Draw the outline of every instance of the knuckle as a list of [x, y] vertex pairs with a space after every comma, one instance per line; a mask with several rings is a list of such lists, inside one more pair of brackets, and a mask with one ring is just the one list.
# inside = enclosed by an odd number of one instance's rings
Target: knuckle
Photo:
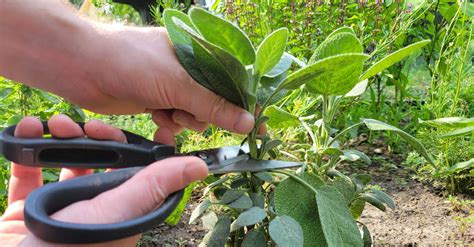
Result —
[[208, 119], [206, 119], [206, 122], [216, 122], [217, 118], [224, 109], [225, 105], [226, 102], [224, 98], [220, 96], [217, 96], [213, 103], [208, 116]]

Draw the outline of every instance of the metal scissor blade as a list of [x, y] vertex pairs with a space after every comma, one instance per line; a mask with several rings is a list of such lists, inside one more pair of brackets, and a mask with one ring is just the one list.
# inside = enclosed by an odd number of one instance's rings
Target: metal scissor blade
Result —
[[229, 147], [224, 147], [213, 149], [198, 151], [190, 153], [190, 154], [199, 156], [205, 160], [208, 164], [209, 172], [215, 174], [220, 174], [236, 172], [257, 172], [276, 169], [282, 169], [302, 166], [302, 163], [296, 162], [272, 160], [253, 160], [248, 158], [248, 146], [239, 147], [241, 146], [227, 146]]

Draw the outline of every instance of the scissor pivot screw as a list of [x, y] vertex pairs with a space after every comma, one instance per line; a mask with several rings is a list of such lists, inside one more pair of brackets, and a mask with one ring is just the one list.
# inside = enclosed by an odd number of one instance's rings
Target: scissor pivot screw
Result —
[[203, 151], [199, 152], [198, 151], [197, 156], [202, 159], [206, 159], [210, 156], [205, 152], [201, 152]]

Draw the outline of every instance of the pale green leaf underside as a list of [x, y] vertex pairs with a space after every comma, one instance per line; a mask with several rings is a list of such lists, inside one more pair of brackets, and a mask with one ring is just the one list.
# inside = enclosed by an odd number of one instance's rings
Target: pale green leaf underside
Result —
[[292, 127], [299, 125], [299, 121], [297, 117], [291, 114], [276, 106], [270, 106], [265, 110], [264, 114], [271, 118], [267, 121], [267, 125], [272, 128], [278, 129]]
[[344, 97], [356, 97], [362, 95], [365, 91], [368, 85], [368, 79], [365, 79], [365, 80], [358, 82], [349, 92], [344, 95]]
[[255, 61], [255, 50], [250, 40], [245, 33], [232, 23], [224, 19], [214, 15], [201, 8], [193, 8], [189, 11], [189, 15], [193, 23], [204, 38], [204, 39], [221, 48], [233, 55], [241, 62], [246, 65], [253, 64]]
[[320, 44], [314, 52], [312, 56], [309, 61], [310, 64], [322, 59], [332, 56], [349, 53], [362, 53], [363, 49], [362, 45], [359, 39], [355, 35], [354, 33], [350, 32], [340, 32], [330, 36]]
[[474, 167], [474, 158], [470, 159], [470, 160], [458, 163], [448, 169], [449, 172], [455, 172]]
[[293, 62], [291, 55], [285, 52], [278, 63], [267, 73], [266, 72], [265, 77], [273, 78], [279, 76], [287, 71], [291, 66]]
[[201, 247], [219, 247], [224, 246], [227, 241], [227, 239], [230, 234], [230, 228], [231, 220], [229, 217], [225, 216], [220, 216], [217, 221], [212, 230], [207, 233], [204, 237], [202, 241], [199, 245]]
[[376, 131], [380, 130], [389, 131], [393, 131], [393, 132], [398, 134], [399, 135], [411, 144], [413, 148], [415, 148], [417, 152], [425, 158], [429, 163], [434, 164], [434, 163], [431, 157], [424, 146], [421, 142], [411, 135], [400, 129], [380, 121], [372, 119], [362, 119], [362, 120], [367, 127], [371, 130]]
[[360, 159], [362, 159], [365, 163], [370, 164], [372, 163], [371, 159], [365, 154], [362, 152], [357, 150], [351, 149], [346, 149], [348, 150], [343, 150], [344, 155], [340, 157], [342, 158], [340, 159], [352, 161], [356, 161]]
[[256, 58], [255, 64], [255, 68], [258, 74], [262, 76], [269, 72], [274, 67], [278, 64], [283, 54], [286, 47], [288, 35], [288, 31], [285, 27], [280, 29], [276, 30], [267, 36], [262, 42], [258, 48]]
[[190, 218], [189, 223], [190, 224], [194, 222], [204, 214], [207, 209], [208, 209], [211, 204], [211, 202], [207, 199], [206, 199], [197, 206], [193, 211]]
[[401, 49], [394, 52], [378, 61], [368, 69], [361, 75], [360, 80], [363, 80], [371, 77], [382, 71], [387, 68], [400, 61], [414, 52], [420, 49], [425, 46], [431, 42], [430, 40], [425, 40], [409, 45]]
[[304, 241], [303, 232], [302, 228], [297, 221], [290, 217], [285, 215], [281, 215], [283, 216], [278, 216], [273, 219], [270, 223], [268, 228], [269, 234], [277, 246], [282, 247], [296, 247], [303, 246]]
[[289, 75], [281, 84], [281, 88], [291, 89], [295, 89], [304, 84], [312, 94], [334, 95], [343, 95], [350, 91], [357, 83], [362, 69], [363, 63], [369, 56], [362, 54], [344, 54], [326, 58], [318, 61]]
[[349, 212], [349, 209], [341, 194], [334, 187], [325, 185], [321, 187], [317, 190], [316, 197], [318, 211], [326, 241], [328, 246], [363, 246], [362, 240], [356, 223]]
[[445, 138], [454, 137], [466, 135], [473, 133], [474, 133], [474, 126], [467, 126], [469, 127], [460, 128], [450, 132], [441, 135], [438, 137]]

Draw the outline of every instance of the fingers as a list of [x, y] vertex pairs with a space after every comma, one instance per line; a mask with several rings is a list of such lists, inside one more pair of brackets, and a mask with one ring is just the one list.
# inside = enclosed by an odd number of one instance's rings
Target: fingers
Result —
[[245, 134], [249, 133], [252, 129], [254, 124], [254, 118], [250, 113], [239, 107], [227, 101], [221, 97], [201, 86], [189, 78], [190, 81], [183, 90], [176, 90], [176, 96], [175, 96], [177, 108], [181, 109], [192, 114], [197, 121], [215, 124], [220, 127], [236, 133]]
[[164, 144], [172, 146], [176, 146], [175, 135], [172, 130], [166, 127], [159, 127], [155, 133], [154, 136], [154, 141]]
[[[8, 203], [9, 205], [19, 200], [25, 199], [30, 192], [39, 187], [42, 186], [42, 172], [41, 168], [23, 166], [12, 162], [11, 171], [11, 176], [9, 184], [8, 199]], [[41, 138], [43, 135], [43, 128], [42, 124], [38, 119], [31, 117], [24, 117], [18, 124], [15, 130], [14, 136], [22, 138]]]
[[63, 209], [53, 215], [53, 219], [70, 222], [93, 224], [102, 223], [113, 223], [133, 219], [148, 213], [155, 208], [158, 207], [169, 194], [183, 188], [191, 182], [205, 178], [208, 172], [206, 164], [200, 159], [195, 157], [180, 157], [178, 158], [171, 158], [156, 162], [150, 165], [138, 173], [132, 178], [115, 189], [103, 193], [91, 200], [78, 202]]
[[124, 133], [119, 129], [113, 126], [104, 123], [98, 120], [91, 120], [91, 121], [85, 124], [84, 129], [87, 136], [94, 139], [103, 140], [109, 140], [126, 143], [127, 139]]
[[183, 127], [180, 125], [174, 122], [172, 118], [173, 110], [154, 110], [152, 113], [152, 118], [155, 123], [159, 126], [161, 127], [165, 127], [172, 131], [175, 135], [181, 132]]
[[172, 117], [173, 122], [174, 122], [180, 125], [196, 131], [198, 132], [202, 132], [206, 130], [208, 126], [207, 122], [202, 122], [195, 119], [195, 117], [191, 114], [187, 112], [180, 110], [174, 110]]

